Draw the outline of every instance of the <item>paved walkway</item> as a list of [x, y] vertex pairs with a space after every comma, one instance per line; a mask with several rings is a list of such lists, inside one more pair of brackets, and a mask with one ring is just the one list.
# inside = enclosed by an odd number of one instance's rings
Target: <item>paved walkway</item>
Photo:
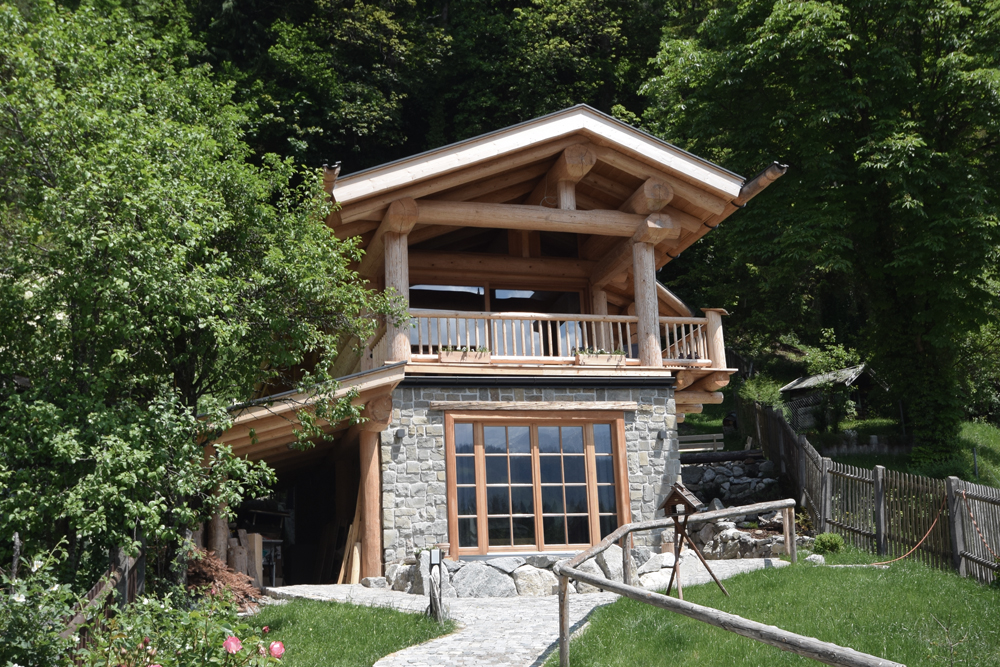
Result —
[[[513, 667], [533, 667], [542, 665], [550, 652], [556, 649], [558, 637], [558, 605], [556, 596], [539, 597], [447, 599], [452, 617], [459, 625], [458, 631], [417, 646], [412, 646], [385, 657], [376, 663], [376, 667], [425, 667], [478, 665]], [[359, 585], [301, 585], [269, 589], [269, 595], [278, 598], [307, 598], [386, 607], [408, 612], [423, 612], [427, 606], [427, 598], [398, 592], [365, 588]], [[589, 615], [596, 608], [613, 602], [619, 596], [609, 593], [571, 594], [570, 601], [572, 631], [584, 626]], [[709, 562], [720, 579], [761, 568], [788, 565], [768, 558]], [[682, 580], [686, 586], [712, 581], [703, 566], [695, 559], [683, 558], [682, 563]]]

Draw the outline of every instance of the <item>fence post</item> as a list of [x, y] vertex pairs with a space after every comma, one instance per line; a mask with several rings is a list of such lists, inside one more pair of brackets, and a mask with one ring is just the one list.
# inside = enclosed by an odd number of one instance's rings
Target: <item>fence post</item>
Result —
[[886, 470], [884, 466], [876, 465], [873, 471], [875, 506], [875, 518], [876, 547], [878, 555], [886, 555], [888, 551], [886, 516], [885, 475]]
[[965, 560], [962, 555], [964, 548], [964, 515], [963, 508], [960, 502], [959, 493], [962, 482], [956, 476], [950, 476], [946, 480], [950, 535], [953, 554], [953, 565], [961, 577], [967, 576]]
[[783, 475], [787, 473], [786, 466], [785, 434], [782, 422], [784, 420], [779, 420], [776, 410], [774, 419], [778, 436], [778, 447], [780, 463], [780, 471]]
[[559, 581], [559, 667], [569, 667], [569, 630], [570, 626], [569, 593], [569, 579], [565, 576], [560, 576]]
[[798, 482], [799, 480], [798, 491], [800, 499], [799, 503], [801, 507], [805, 507], [805, 491], [806, 487], [805, 466], [805, 436], [801, 435], [797, 438], [798, 454]]
[[829, 532], [829, 527], [828, 523], [831, 518], [832, 510], [832, 486], [830, 476], [831, 459], [824, 457], [821, 460], [821, 497], [819, 501], [821, 503], [820, 514], [820, 526], [823, 533]]

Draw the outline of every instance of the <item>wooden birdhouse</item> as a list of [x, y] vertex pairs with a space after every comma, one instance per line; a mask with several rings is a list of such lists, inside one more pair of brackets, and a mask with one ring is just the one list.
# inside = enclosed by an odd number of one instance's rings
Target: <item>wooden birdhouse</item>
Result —
[[693, 514], [703, 509], [704, 505], [695, 495], [678, 482], [673, 485], [670, 491], [658, 509], [662, 509], [666, 517], [678, 517]]

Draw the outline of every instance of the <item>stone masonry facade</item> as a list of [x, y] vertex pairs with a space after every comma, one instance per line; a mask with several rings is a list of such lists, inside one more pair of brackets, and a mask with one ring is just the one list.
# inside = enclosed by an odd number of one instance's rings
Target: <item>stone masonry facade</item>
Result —
[[[568, 402], [635, 401], [639, 410], [625, 412], [624, 416], [632, 521], [651, 520], [667, 490], [680, 476], [673, 390], [669, 388], [622, 388], [471, 387], [401, 386], [393, 392], [393, 412], [389, 427], [381, 433], [383, 557], [385, 565], [399, 562], [436, 543], [448, 542], [446, 465], [445, 460], [444, 411], [430, 409], [430, 401], [527, 401]], [[658, 546], [659, 535], [635, 534], [636, 545]]]

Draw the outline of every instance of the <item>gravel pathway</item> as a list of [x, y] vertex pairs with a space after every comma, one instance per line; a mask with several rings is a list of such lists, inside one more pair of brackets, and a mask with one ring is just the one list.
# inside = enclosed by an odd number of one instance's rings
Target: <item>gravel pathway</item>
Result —
[[[477, 665], [515, 667], [539, 666], [558, 645], [558, 606], [556, 596], [539, 597], [447, 599], [452, 617], [460, 627], [455, 633], [401, 650], [378, 661], [375, 667], [425, 667]], [[365, 588], [359, 585], [300, 585], [267, 589], [273, 598], [307, 598], [386, 607], [408, 612], [423, 612], [427, 606], [427, 598], [398, 592]], [[609, 593], [571, 594], [570, 605], [572, 631], [583, 627], [589, 614], [596, 608], [613, 602], [619, 596]], [[720, 579], [763, 568], [785, 566], [786, 562], [769, 559], [742, 559], [710, 562], [713, 570]], [[707, 572], [696, 558], [682, 558], [682, 581], [686, 587], [711, 581]]]

